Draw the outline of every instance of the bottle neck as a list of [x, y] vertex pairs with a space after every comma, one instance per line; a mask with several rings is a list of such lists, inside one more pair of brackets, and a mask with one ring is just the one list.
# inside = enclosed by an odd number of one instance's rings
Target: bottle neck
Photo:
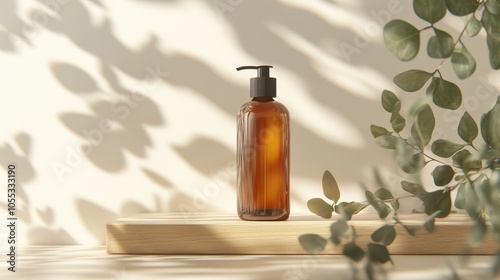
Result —
[[251, 100], [253, 101], [260, 102], [270, 102], [275, 100], [271, 97], [255, 97]]

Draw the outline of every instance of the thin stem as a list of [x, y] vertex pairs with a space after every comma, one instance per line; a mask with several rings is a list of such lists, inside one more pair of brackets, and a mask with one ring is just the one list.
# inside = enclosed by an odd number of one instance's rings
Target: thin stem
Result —
[[[417, 151], [432, 161], [433, 161], [446, 165], [450, 165], [446, 163], [431, 156], [430, 156], [423, 151], [420, 147], [417, 147], [408, 142], [407, 139], [403, 138], [400, 134], [401, 133], [397, 133], [397, 134], [400, 138], [402, 140], [409, 146], [413, 149]], [[453, 165], [450, 166], [457, 167], [459, 166]]]

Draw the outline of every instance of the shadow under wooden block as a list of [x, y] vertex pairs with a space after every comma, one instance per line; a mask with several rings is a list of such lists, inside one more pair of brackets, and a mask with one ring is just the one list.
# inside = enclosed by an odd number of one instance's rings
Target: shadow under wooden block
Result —
[[[223, 213], [159, 213], [138, 215], [130, 218], [120, 218], [106, 225], [107, 235], [107, 252], [111, 254], [174, 254], [178, 255], [207, 254], [240, 254], [244, 255], [263, 254], [307, 254], [298, 242], [298, 237], [303, 234], [314, 233], [329, 239], [330, 233], [330, 225], [334, 220], [326, 220], [310, 214], [298, 215], [292, 215], [288, 221], [257, 222], [253, 221], [242, 221], [235, 215]], [[397, 215], [401, 221], [407, 225], [414, 225], [420, 228], [416, 237], [410, 236], [401, 225], [396, 225], [397, 236], [394, 242], [388, 247], [391, 254], [417, 255], [422, 254], [447, 254], [451, 255], [464, 254], [494, 254], [498, 249], [498, 245], [490, 237], [479, 246], [470, 251], [466, 251], [469, 231], [472, 224], [468, 215], [454, 214], [444, 219], [436, 219], [436, 230], [431, 234], [427, 233], [421, 226], [425, 220], [425, 215], [417, 214]], [[375, 215], [356, 215], [351, 222], [356, 228], [357, 237], [356, 242], [362, 247], [371, 241], [371, 233], [386, 223], [394, 223], [391, 219], [381, 220]], [[321, 254], [341, 254], [341, 246], [334, 247], [329, 241], [327, 248]]]

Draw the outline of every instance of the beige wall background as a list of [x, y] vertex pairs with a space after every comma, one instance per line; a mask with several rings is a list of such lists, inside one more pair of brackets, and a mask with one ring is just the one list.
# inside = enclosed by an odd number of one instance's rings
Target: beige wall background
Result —
[[[272, 73], [278, 80], [278, 100], [289, 108], [292, 121], [292, 151], [291, 172], [293, 212], [308, 212], [306, 202], [309, 198], [322, 196], [321, 177], [326, 168], [333, 173], [341, 186], [343, 200], [362, 200], [364, 195], [359, 183], [375, 189], [373, 169], [378, 167], [389, 186], [398, 193], [400, 174], [390, 152], [377, 148], [372, 139], [368, 126], [373, 123], [387, 126], [389, 117], [379, 104], [380, 94], [384, 88], [394, 90], [404, 101], [404, 109], [423, 94], [403, 93], [392, 84], [392, 76], [411, 67], [432, 70], [440, 63], [426, 57], [424, 44], [417, 62], [401, 63], [383, 47], [381, 28], [390, 19], [405, 18], [421, 29], [426, 24], [414, 16], [410, 1], [317, 0], [313, 1], [213, 0], [202, 1], [156, 0], [38, 0], [1, 0], [0, 5], [0, 153], [2, 177], [9, 162], [16, 162], [19, 178], [17, 215], [21, 222], [18, 231], [20, 244], [104, 244], [104, 224], [116, 218], [144, 212], [181, 211], [185, 212], [210, 211], [235, 212], [235, 115], [240, 106], [249, 99], [249, 79], [254, 73], [234, 71], [238, 65], [274, 64]], [[477, 38], [464, 40], [470, 50], [477, 53], [478, 69], [472, 77], [460, 83], [466, 97], [460, 111], [437, 113], [439, 135], [451, 135], [465, 108], [476, 118], [496, 100], [500, 87], [499, 73], [490, 74], [484, 32]], [[460, 19], [448, 18], [437, 25], [457, 35], [463, 25]], [[6, 216], [6, 185], [0, 195], [0, 216]], [[457, 81], [447, 62], [443, 67], [448, 79]], [[406, 212], [418, 207], [418, 203], [405, 205]]]

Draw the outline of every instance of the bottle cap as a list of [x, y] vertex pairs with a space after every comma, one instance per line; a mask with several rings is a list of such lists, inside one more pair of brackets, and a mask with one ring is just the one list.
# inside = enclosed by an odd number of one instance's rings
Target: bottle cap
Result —
[[250, 95], [253, 99], [253, 97], [276, 97], [276, 78], [270, 77], [270, 68], [273, 68], [273, 66], [267, 65], [263, 65], [259, 66], [243, 66], [236, 68], [237, 71], [251, 69], [257, 69], [257, 77], [250, 79]]

